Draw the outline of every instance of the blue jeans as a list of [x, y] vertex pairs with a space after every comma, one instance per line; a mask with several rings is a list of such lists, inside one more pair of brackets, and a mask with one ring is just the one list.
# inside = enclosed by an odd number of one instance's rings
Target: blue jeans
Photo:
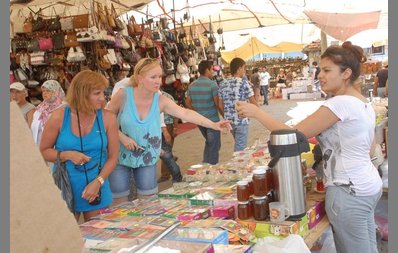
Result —
[[137, 193], [143, 195], [151, 195], [157, 193], [158, 189], [156, 176], [157, 168], [156, 164], [154, 165], [136, 168], [133, 168], [118, 164], [114, 170], [109, 176], [109, 180], [113, 198], [119, 198], [129, 196], [131, 188], [135, 186], [137, 189]]
[[266, 85], [262, 85], [264, 86], [260, 86], [262, 94], [263, 94], [264, 98], [264, 104], [268, 104], [268, 87], [270, 86]]
[[369, 253], [377, 253], [376, 230], [374, 215], [374, 211], [382, 193], [382, 191], [372, 196], [355, 196], [350, 194], [347, 187], [339, 186], [327, 186], [326, 201], [326, 209], [327, 215], [332, 226], [333, 235], [337, 252], [342, 253], [350, 253], [354, 252]]
[[248, 134], [249, 125], [247, 124], [245, 125], [232, 125], [232, 132], [235, 142], [234, 148], [234, 152], [239, 151], [240, 151], [246, 148], [247, 144]]
[[199, 129], [201, 132], [206, 141], [205, 144], [203, 155], [203, 163], [216, 164], [218, 163], [219, 159], [219, 151], [221, 147], [221, 138], [220, 131], [219, 131], [212, 129], [199, 126]]
[[164, 153], [160, 158], [165, 164], [167, 169], [169, 170], [172, 176], [173, 182], [180, 182], [182, 181], [182, 177], [179, 165], [178, 165], [174, 159], [174, 157], [172, 151], [172, 146], [166, 143], [166, 142], [164, 137], [162, 133], [162, 144], [161, 148], [163, 149]]

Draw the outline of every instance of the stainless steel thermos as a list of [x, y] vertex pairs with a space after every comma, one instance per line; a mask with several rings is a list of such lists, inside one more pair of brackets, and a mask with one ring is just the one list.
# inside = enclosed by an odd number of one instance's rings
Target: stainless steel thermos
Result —
[[300, 153], [310, 151], [309, 144], [305, 135], [298, 131], [293, 129], [275, 130], [271, 132], [268, 144], [270, 154], [274, 161], [272, 165], [274, 180], [274, 191], [277, 200], [284, 203], [289, 220], [299, 219], [306, 214], [305, 201], [305, 197], [302, 172], [301, 167], [301, 160]]

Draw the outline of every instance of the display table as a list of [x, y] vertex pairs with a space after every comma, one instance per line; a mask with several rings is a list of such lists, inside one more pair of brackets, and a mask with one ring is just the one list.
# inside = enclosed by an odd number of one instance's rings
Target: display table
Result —
[[324, 216], [321, 220], [316, 226], [311, 229], [308, 235], [304, 237], [304, 240], [307, 245], [310, 249], [314, 246], [315, 243], [330, 226], [329, 220], [328, 220], [327, 216]]

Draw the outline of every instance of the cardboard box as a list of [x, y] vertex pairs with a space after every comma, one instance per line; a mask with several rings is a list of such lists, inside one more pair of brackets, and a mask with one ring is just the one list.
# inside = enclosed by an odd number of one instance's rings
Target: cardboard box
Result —
[[213, 252], [218, 253], [252, 253], [253, 251], [252, 245], [225, 245], [217, 244], [213, 246], [215, 251]]
[[176, 228], [164, 238], [168, 240], [185, 241], [202, 243], [223, 244], [228, 245], [228, 235], [227, 231], [221, 229], [193, 228]]
[[320, 220], [324, 217], [326, 213], [325, 208], [325, 201], [316, 201], [314, 205], [307, 211], [308, 221], [308, 228], [311, 229], [318, 224]]
[[233, 205], [229, 205], [231, 206], [220, 206], [212, 207], [210, 210], [210, 215], [213, 217], [218, 217], [228, 219], [234, 219], [235, 217], [235, 209]]

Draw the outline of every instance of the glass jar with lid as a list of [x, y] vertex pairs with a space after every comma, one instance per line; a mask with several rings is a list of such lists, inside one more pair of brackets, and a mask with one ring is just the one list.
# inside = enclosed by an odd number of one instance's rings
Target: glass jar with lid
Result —
[[258, 169], [253, 170], [253, 175], [252, 179], [253, 183], [253, 191], [255, 196], [265, 196], [268, 192], [269, 191], [267, 183], [266, 173], [265, 166], [260, 166], [256, 168]]
[[247, 176], [244, 180], [248, 181], [249, 187], [249, 194], [252, 195], [254, 194], [253, 183], [252, 179], [252, 175], [248, 175], [250, 176]]
[[242, 220], [246, 220], [252, 217], [252, 213], [249, 201], [241, 201], [243, 202], [238, 202], [238, 218]]
[[240, 201], [248, 201], [250, 196], [249, 182], [245, 180], [242, 180], [237, 182], [237, 200]]
[[254, 219], [258, 221], [262, 221], [266, 220], [269, 216], [269, 201], [267, 196], [253, 196], [253, 215]]

